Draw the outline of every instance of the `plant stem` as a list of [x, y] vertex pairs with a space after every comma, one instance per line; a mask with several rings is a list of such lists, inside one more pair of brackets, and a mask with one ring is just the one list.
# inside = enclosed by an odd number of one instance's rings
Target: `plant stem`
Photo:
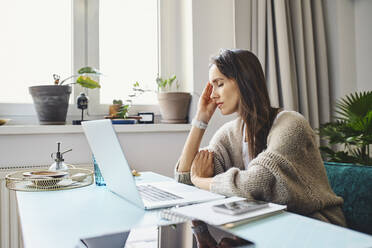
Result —
[[66, 81], [71, 78], [75, 77], [78, 75], [73, 75], [63, 80], [58, 84], [61, 85]]

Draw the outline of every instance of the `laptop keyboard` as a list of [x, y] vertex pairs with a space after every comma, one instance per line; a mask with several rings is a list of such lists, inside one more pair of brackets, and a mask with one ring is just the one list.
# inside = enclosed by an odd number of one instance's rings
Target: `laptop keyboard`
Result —
[[183, 199], [183, 198], [168, 192], [155, 187], [150, 185], [141, 185], [137, 186], [137, 188], [140, 193], [141, 197], [149, 201], [155, 202], [172, 200]]

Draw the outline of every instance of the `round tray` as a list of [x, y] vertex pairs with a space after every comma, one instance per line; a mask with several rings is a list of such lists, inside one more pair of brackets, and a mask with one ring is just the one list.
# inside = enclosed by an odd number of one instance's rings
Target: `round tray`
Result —
[[70, 168], [67, 175], [62, 177], [47, 177], [43, 178], [37, 177], [30, 177], [30, 173], [41, 171], [46, 171], [44, 170], [27, 170], [14, 172], [10, 174], [6, 175], [6, 187], [11, 190], [26, 191], [50, 191], [70, 189], [82, 187], [90, 185], [94, 182], [94, 176], [93, 171], [87, 169], [75, 168]]

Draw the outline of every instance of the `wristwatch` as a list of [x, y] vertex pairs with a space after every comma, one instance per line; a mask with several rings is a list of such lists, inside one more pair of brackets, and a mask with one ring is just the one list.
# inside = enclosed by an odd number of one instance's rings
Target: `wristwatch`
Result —
[[191, 123], [191, 125], [197, 128], [202, 129], [206, 129], [208, 126], [208, 124], [202, 121], [200, 121], [194, 118]]

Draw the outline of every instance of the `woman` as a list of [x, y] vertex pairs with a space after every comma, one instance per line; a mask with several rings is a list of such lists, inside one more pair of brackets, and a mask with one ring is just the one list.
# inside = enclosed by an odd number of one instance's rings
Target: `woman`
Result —
[[[175, 171], [176, 179], [180, 182], [191, 184], [203, 189], [228, 196], [236, 195], [250, 199], [262, 200], [287, 205], [288, 211], [315, 218], [327, 222], [339, 225], [346, 226], [342, 209], [343, 199], [335, 195], [330, 187], [313, 131], [302, 115], [293, 111], [284, 111], [271, 107], [264, 76], [260, 63], [256, 56], [247, 50], [224, 50], [217, 56], [212, 58], [209, 70], [209, 80], [200, 98], [196, 115], [190, 132]], [[223, 115], [237, 113], [239, 117], [235, 120], [225, 124], [214, 135], [207, 149], [199, 151], [200, 143], [208, 123], [215, 111], [218, 107]]]

